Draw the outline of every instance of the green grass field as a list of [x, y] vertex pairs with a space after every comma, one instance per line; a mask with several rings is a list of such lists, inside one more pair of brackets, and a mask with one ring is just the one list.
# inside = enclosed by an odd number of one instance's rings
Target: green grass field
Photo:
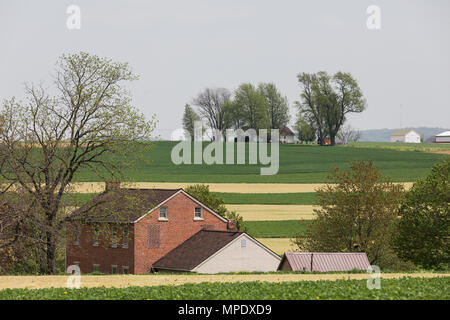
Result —
[[187, 284], [176, 286], [135, 287], [121, 288], [107, 288], [103, 287], [82, 289], [53, 288], [49, 289], [8, 289], [0, 290], [0, 299], [17, 300], [31, 300], [50, 299], [54, 300], [113, 299], [140, 300], [195, 300], [199, 299], [216, 300], [228, 299], [233, 300], [253, 300], [258, 299], [265, 300], [269, 299], [284, 300], [325, 300], [329, 299], [346, 300], [362, 299], [366, 300], [385, 299], [417, 299], [421, 300], [432, 299], [450, 300], [450, 277], [443, 277], [439, 278], [415, 278], [381, 279], [381, 289], [368, 290], [366, 280], [307, 281], [277, 283], [259, 282]]
[[[313, 193], [304, 193], [258, 194], [227, 193], [213, 193], [224, 200], [225, 204], [261, 204], [300, 205], [313, 205], [316, 201], [316, 193], [312, 192]], [[64, 195], [64, 199], [71, 205], [79, 205], [88, 201], [98, 194], [80, 193], [72, 193]]]
[[[445, 155], [413, 151], [405, 151], [376, 147], [353, 147], [343, 146], [327, 147], [299, 145], [280, 145], [280, 167], [277, 175], [260, 175], [260, 164], [254, 165], [205, 165], [184, 164], [176, 165], [171, 162], [171, 150], [178, 142], [161, 141], [155, 143], [154, 148], [145, 154], [139, 155], [146, 161], [139, 161], [134, 168], [124, 170], [124, 174], [132, 181], [185, 182], [229, 182], [240, 183], [244, 182], [253, 183], [319, 183], [325, 181], [328, 171], [335, 167], [347, 169], [349, 161], [374, 159], [375, 165], [379, 166], [383, 175], [395, 181], [414, 181], [427, 175], [434, 164]], [[98, 177], [93, 175], [91, 171], [86, 170], [79, 173], [76, 177], [76, 181], [99, 181]]]
[[418, 144], [412, 143], [402, 143], [396, 142], [398, 143], [384, 142], [352, 142], [345, 146], [346, 147], [369, 148], [377, 148], [390, 149], [402, 151], [416, 151], [427, 152], [446, 151], [450, 151], [450, 144], [434, 143], [422, 143]]
[[307, 226], [310, 222], [309, 220], [303, 220], [303, 224], [298, 220], [286, 220], [282, 221], [250, 221], [244, 222], [244, 226], [248, 228], [248, 233], [252, 236], [256, 238], [291, 238], [295, 236], [300, 234], [306, 230]]
[[215, 193], [219, 198], [223, 199], [226, 204], [277, 204], [296, 205], [294, 204], [303, 205], [312, 205], [316, 203], [316, 193], [313, 192], [309, 193], [291, 193], [269, 194], [253, 194], [231, 193]]

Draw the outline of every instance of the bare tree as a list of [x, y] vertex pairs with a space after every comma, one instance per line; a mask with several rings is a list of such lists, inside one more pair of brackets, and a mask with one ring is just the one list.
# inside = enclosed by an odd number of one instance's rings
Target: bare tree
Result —
[[347, 144], [350, 142], [355, 142], [359, 141], [360, 137], [360, 131], [358, 130], [353, 129], [350, 125], [346, 125], [346, 126], [341, 127], [337, 135], [338, 138], [342, 144]]
[[199, 115], [206, 120], [206, 122], [210, 129], [219, 130], [223, 135], [226, 128], [225, 121], [225, 111], [224, 106], [230, 100], [231, 94], [227, 89], [223, 88], [206, 88], [193, 100], [192, 104], [198, 107]]
[[[129, 164], [132, 157], [150, 146], [149, 141], [155, 126], [154, 119], [148, 120], [131, 105], [131, 98], [123, 83], [137, 79], [127, 63], [113, 62], [108, 59], [83, 53], [61, 56], [57, 63], [54, 79], [57, 95], [51, 96], [40, 86], [26, 85], [26, 103], [18, 102], [13, 98], [4, 102], [0, 114], [1, 127], [0, 134], [0, 175], [3, 180], [3, 187], [19, 186], [38, 208], [37, 212], [41, 214], [42, 228], [46, 260], [46, 271], [51, 274], [56, 272], [55, 255], [58, 236], [64, 224], [62, 197], [69, 189], [70, 183], [81, 170], [86, 170], [101, 177], [116, 177], [123, 173], [122, 169]], [[31, 219], [31, 213], [27, 212], [24, 219]]]

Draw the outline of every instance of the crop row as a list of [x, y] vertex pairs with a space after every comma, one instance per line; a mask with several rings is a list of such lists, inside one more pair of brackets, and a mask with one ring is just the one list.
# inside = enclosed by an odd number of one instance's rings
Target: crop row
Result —
[[382, 279], [380, 289], [368, 289], [366, 280], [307, 281], [278, 283], [258, 282], [186, 284], [177, 286], [134, 287], [122, 288], [107, 288], [103, 287], [75, 289], [56, 288], [44, 289], [8, 289], [0, 290], [0, 299], [101, 299], [154, 300], [189, 300], [204, 299], [213, 300], [230, 299], [234, 300], [249, 299], [276, 299], [289, 300], [293, 299], [306, 300], [331, 299], [436, 299], [450, 300], [450, 277], [418, 278]]

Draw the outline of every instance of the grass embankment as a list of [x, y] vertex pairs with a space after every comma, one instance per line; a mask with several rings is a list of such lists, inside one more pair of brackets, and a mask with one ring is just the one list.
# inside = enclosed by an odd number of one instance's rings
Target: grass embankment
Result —
[[311, 222], [310, 220], [303, 221], [304, 225], [298, 220], [286, 220], [284, 221], [245, 221], [244, 224], [248, 229], [248, 233], [252, 236], [256, 238], [291, 238], [305, 231], [307, 227]]
[[439, 278], [416, 278], [382, 279], [381, 284], [381, 290], [367, 288], [367, 280], [306, 281], [277, 283], [261, 282], [215, 283], [186, 284], [175, 286], [135, 287], [119, 288], [107, 288], [103, 287], [76, 289], [57, 288], [32, 290], [26, 289], [10, 289], [0, 290], [0, 299], [16, 299], [20, 300], [37, 299], [72, 299], [76, 300], [87, 299], [168, 300], [194, 300], [198, 299], [219, 300], [225, 299], [238, 300], [270, 299], [289, 300], [293, 299], [297, 300], [356, 299], [450, 299], [450, 277], [441, 277]]
[[[316, 201], [316, 192], [296, 193], [265, 194], [251, 193], [231, 193], [215, 192], [214, 194], [218, 197], [224, 200], [225, 204], [257, 204], [292, 205], [313, 205]], [[88, 201], [97, 195], [97, 193], [73, 193], [63, 196], [68, 201], [70, 205], [79, 205]]]
[[219, 198], [223, 199], [226, 204], [255, 204], [298, 205], [312, 205], [316, 203], [316, 192], [296, 193], [276, 193], [270, 194], [250, 193], [246, 194], [240, 193], [221, 193], [217, 192], [216, 194]]

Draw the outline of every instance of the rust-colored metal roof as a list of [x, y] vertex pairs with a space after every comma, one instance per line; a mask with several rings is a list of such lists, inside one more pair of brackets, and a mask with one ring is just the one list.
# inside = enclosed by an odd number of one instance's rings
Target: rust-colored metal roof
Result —
[[360, 270], [366, 270], [370, 265], [366, 253], [335, 253], [313, 252], [286, 252], [280, 264], [287, 260], [293, 271], [316, 271], [321, 272], [344, 271], [350, 271], [355, 269]]

